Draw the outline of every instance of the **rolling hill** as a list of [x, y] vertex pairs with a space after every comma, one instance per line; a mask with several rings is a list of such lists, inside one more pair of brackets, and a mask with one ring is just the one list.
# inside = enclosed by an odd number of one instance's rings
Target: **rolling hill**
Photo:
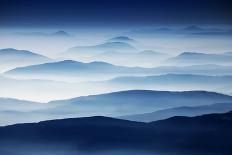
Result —
[[118, 66], [103, 62], [95, 62], [97, 61], [86, 63], [70, 60], [65, 60], [61, 61], [41, 64], [15, 68], [4, 73], [5, 76], [14, 77], [33, 78], [40, 79], [63, 80], [66, 78], [69, 82], [72, 79], [81, 79], [86, 81], [90, 80], [94, 81], [110, 79], [119, 76], [130, 76], [128, 75], [137, 76], [145, 76], [161, 74], [189, 74], [212, 75], [232, 75], [232, 70], [231, 66], [207, 65], [198, 65], [181, 67], [173, 66], [164, 66], [153, 68], [132, 67]]
[[[76, 61], [70, 60], [63, 60], [65, 61], [61, 61], [55, 62], [42, 64], [23, 67], [16, 68], [6, 72], [5, 73], [6, 76], [15, 77], [24, 77], [28, 78], [45, 79], [49, 79], [60, 80], [69, 79], [68, 81], [70, 81], [70, 79], [81, 79], [81, 78], [87, 80], [88, 78], [92, 79], [97, 80], [99, 76], [106, 79], [117, 75], [124, 74], [140, 72], [147, 72], [147, 70], [142, 71], [144, 70], [141, 68], [131, 68], [120, 66], [116, 66], [108, 63], [102, 62], [96, 62], [84, 63]], [[90, 76], [90, 75], [94, 75], [95, 76]]]
[[14, 111], [25, 112], [33, 110], [37, 110], [45, 107], [45, 105], [41, 104], [43, 103], [29, 101], [16, 99], [10, 98], [0, 98], [0, 112], [3, 111]]
[[108, 40], [108, 41], [113, 42], [121, 42], [132, 43], [137, 42], [135, 40], [129, 37], [125, 36], [116, 36], [118, 37], [114, 37]]
[[198, 90], [215, 91], [225, 93], [232, 93], [232, 89], [225, 87], [232, 85], [232, 76], [214, 76], [206, 75], [184, 74], [164, 74], [164, 75], [142, 76], [130, 76], [113, 78], [113, 79], [103, 82], [104, 85], [109, 85], [107, 86], [122, 88], [126, 89], [130, 88], [139, 89], [144, 89], [163, 90], [172, 90], [176, 91], [181, 90]]
[[155, 121], [165, 119], [176, 116], [186, 116], [190, 117], [197, 116], [205, 114], [218, 113], [223, 113], [228, 112], [232, 110], [232, 103], [215, 103], [217, 104], [205, 105], [192, 107], [190, 106], [186, 106], [173, 108], [156, 111], [151, 113], [147, 113], [134, 115], [122, 116], [118, 118], [122, 119], [131, 120], [131, 121], [148, 122]]
[[15, 155], [22, 154], [26, 155], [49, 154], [57, 154], [62, 155], [66, 154], [71, 155], [77, 154], [92, 155], [106, 154], [111, 155], [119, 154], [128, 155], [137, 155], [142, 154], [146, 155], [159, 154], [166, 155], [170, 154], [175, 155], [195, 154], [202, 155], [219, 155], [217, 154], [229, 155], [232, 153], [231, 149], [232, 145], [231, 143], [232, 117], [232, 112], [221, 114], [212, 114], [195, 117], [174, 117], [164, 120], [147, 123], [142, 123], [123, 120], [97, 116], [95, 117], [79, 118], [75, 118], [59, 120], [54, 120], [36, 123], [24, 124], [18, 124], [4, 127], [0, 127], [0, 146], [0, 154], [7, 154]]
[[168, 62], [169, 62], [177, 64], [221, 64], [226, 65], [231, 64], [232, 56], [223, 54], [210, 54], [194, 52], [184, 52], [179, 55], [175, 57], [168, 60]]
[[[128, 66], [151, 67], [156, 66], [159, 64], [163, 61], [170, 57], [169, 55], [164, 53], [156, 52], [152, 50], [143, 50], [145, 51], [137, 52], [130, 52], [130, 53], [110, 51], [98, 54], [93, 56], [89, 58], [92, 61], [102, 61], [118, 65]], [[132, 61], [127, 61], [130, 60]]]
[[178, 92], [162, 91], [140, 90], [131, 90], [127, 91], [122, 91], [116, 92], [97, 95], [84, 96], [66, 100], [51, 101], [47, 104], [58, 105], [57, 107], [39, 111], [43, 113], [65, 114], [78, 117], [83, 116], [93, 116], [97, 115], [108, 116], [120, 116], [124, 115], [144, 113], [149, 112], [153, 112], [159, 110], [183, 106], [198, 106], [211, 104], [216, 103], [223, 103], [232, 101], [232, 97], [227, 95], [220, 94], [212, 92], [200, 91], [188, 91]]
[[116, 52], [136, 52], [137, 50], [137, 49], [128, 43], [124, 42], [107, 42], [105, 43], [96, 45], [88, 46], [77, 46], [69, 49], [65, 52], [62, 55], [67, 58], [71, 58], [69, 57], [76, 58], [88, 58], [93, 56], [99, 54], [107, 52], [115, 51]]
[[[86, 117], [99, 115], [101, 116], [116, 117], [130, 115], [149, 113], [160, 110], [164, 110], [181, 107], [195, 107], [204, 106], [216, 103], [222, 103], [221, 107], [225, 107], [225, 103], [232, 103], [232, 97], [230, 96], [212, 92], [200, 91], [188, 91], [178, 92], [162, 91], [140, 90], [132, 90], [128, 91], [122, 91], [110, 93], [95, 95], [83, 96], [69, 99], [61, 100], [57, 100], [51, 101], [47, 103], [29, 104], [20, 104], [15, 100], [11, 102], [11, 104], [3, 100], [2, 105], [6, 108], [1, 108], [0, 115], [3, 121], [1, 125], [17, 123], [31, 122], [54, 119], [58, 119], [76, 117]], [[175, 112], [169, 114], [172, 114], [175, 116]], [[159, 116], [162, 118], [162, 114]], [[12, 116], [16, 116], [13, 119]], [[17, 113], [22, 112], [24, 113]], [[29, 116], [31, 117], [24, 117]]]
[[45, 56], [31, 52], [32, 51], [23, 50], [19, 50], [11, 48], [6, 48], [8, 49], [1, 49], [0, 52], [0, 70], [4, 70], [11, 69], [17, 67], [31, 65], [36, 64], [43, 63], [51, 61], [51, 59]]

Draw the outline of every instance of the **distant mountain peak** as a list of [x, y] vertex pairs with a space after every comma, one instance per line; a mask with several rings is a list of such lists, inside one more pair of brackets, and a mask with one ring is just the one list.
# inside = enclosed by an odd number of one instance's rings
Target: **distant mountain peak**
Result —
[[62, 60], [64, 61], [59, 61], [54, 63], [67, 64], [84, 64], [99, 65], [112, 65], [112, 64], [101, 61], [94, 61], [87, 63], [82, 62], [73, 60]]
[[82, 63], [77, 61], [71, 60], [62, 60], [64, 61], [59, 61], [56, 63]]
[[98, 45], [94, 46], [96, 47], [105, 48], [119, 48], [132, 49], [136, 49], [128, 43], [119, 41], [115, 41], [113, 42], [108, 42]]
[[114, 66], [111, 64], [106, 62], [100, 61], [92, 61], [94, 62], [90, 62], [89, 64], [102, 65], [109, 65]]
[[208, 54], [197, 52], [184, 52], [179, 55], [180, 56], [191, 56], [202, 55], [206, 55]]
[[123, 43], [123, 41], [127, 42], [131, 42], [135, 41], [135, 40], [126, 36], [119, 36], [117, 37], [111, 38], [110, 41], [122, 41]]
[[16, 51], [18, 49], [12, 48], [4, 48], [6, 49], [1, 49], [1, 51], [14, 51], [15, 50]]
[[204, 29], [200, 27], [195, 25], [190, 25], [192, 26], [188, 26], [183, 29], [183, 30], [188, 31], [202, 31]]
[[85, 46], [76, 46], [71, 48], [67, 50], [66, 55], [67, 53], [70, 58], [73, 57], [80, 56], [89, 57], [96, 56], [96, 55], [111, 51], [120, 52], [133, 52], [138, 50], [127, 42], [115, 41], [109, 41], [100, 44]]
[[0, 52], [10, 52], [14, 53], [12, 52], [17, 53], [23, 52], [26, 53], [34, 53], [26, 50], [20, 50], [13, 48], [6, 48], [4, 49], [0, 49]]
[[32, 56], [36, 56], [43, 57], [48, 59], [50, 58], [46, 58], [48, 57], [32, 52], [27, 50], [20, 50], [12, 48], [6, 48], [4, 49], [0, 49], [0, 55], [23, 55]]
[[184, 52], [179, 55], [186, 55], [199, 54], [198, 52]]
[[50, 35], [56, 36], [64, 37], [68, 37], [72, 36], [68, 33], [64, 31], [60, 30], [60, 31], [55, 32]]
[[158, 52], [151, 50], [144, 50], [138, 53], [140, 54], [153, 55], [153, 54], [158, 55], [165, 55], [165, 53]]
[[115, 42], [108, 42], [101, 44], [104, 45], [112, 45], [116, 44], [121, 45], [130, 45], [128, 43], [117, 41], [113, 41]]

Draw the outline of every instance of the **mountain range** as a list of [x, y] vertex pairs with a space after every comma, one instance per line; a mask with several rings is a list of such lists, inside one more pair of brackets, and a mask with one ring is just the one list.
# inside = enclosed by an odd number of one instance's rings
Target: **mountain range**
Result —
[[188, 26], [179, 28], [161, 27], [155, 27], [145, 28], [135, 29], [125, 33], [128, 34], [126, 35], [141, 37], [141, 36], [145, 37], [152, 36], [154, 37], [155, 36], [169, 35], [171, 37], [175, 36], [176, 38], [177, 36], [179, 37], [181, 36], [186, 38], [186, 36], [190, 37], [199, 36], [203, 37], [203, 36], [207, 37], [208, 36], [215, 36], [219, 37], [219, 36], [223, 37], [227, 36], [231, 36], [231, 30], [226, 28], [221, 28], [207, 27], [203, 27], [196, 25], [192, 25]]
[[223, 88], [228, 86], [232, 86], [232, 76], [217, 76], [189, 74], [164, 74], [164, 75], [142, 76], [130, 76], [113, 78], [113, 79], [103, 82], [105, 85], [123, 88], [145, 89], [174, 90], [203, 90], [214, 91], [218, 91], [226, 93], [232, 92], [232, 89], [223, 89]]
[[[70, 98], [78, 96], [87, 95], [91, 94], [95, 92], [94, 87], [94, 86], [89, 88], [89, 86], [85, 84], [79, 83], [64, 82], [58, 81], [49, 80], [31, 79], [19, 79], [9, 78], [2, 76], [0, 76], [0, 84], [1, 88], [0, 91], [1, 97], [16, 98], [26, 100], [30, 100], [40, 102], [45, 102], [50, 101], [55, 99], [59, 99]], [[85, 91], [81, 88], [86, 87]], [[97, 91], [98, 93], [101, 91]]]
[[62, 53], [62, 56], [66, 58], [70, 58], [80, 60], [85, 59], [83, 58], [87, 59], [91, 57], [102, 53], [109, 52], [121, 52], [125, 53], [130, 52], [136, 52], [137, 50], [137, 49], [128, 43], [124, 42], [106, 42], [101, 44], [89, 46], [79, 46], [73, 47], [67, 50], [66, 52]]
[[232, 76], [209, 76], [205, 75], [187, 74], [163, 74], [165, 75], [147, 76], [136, 76], [118, 77], [110, 80], [110, 82], [114, 82], [120, 84], [120, 83], [125, 85], [128, 84], [139, 84], [144, 85], [149, 84], [147, 85], [156, 84], [198, 84], [222, 84], [230, 84], [232, 79]]
[[231, 64], [232, 56], [229, 55], [225, 53], [223, 54], [210, 54], [194, 52], [184, 52], [179, 55], [173, 58], [171, 58], [167, 61], [169, 62], [179, 64], [228, 64], [226, 65]]
[[196, 154], [201, 155], [219, 155], [217, 154], [229, 155], [232, 153], [231, 149], [232, 145], [231, 143], [232, 117], [232, 112], [220, 114], [211, 114], [194, 117], [174, 117], [164, 120], [147, 123], [142, 123], [136, 122], [97, 116], [96, 117], [78, 118], [74, 118], [59, 120], [54, 120], [36, 123], [22, 124], [18, 124], [4, 127], [0, 127], [0, 153], [3, 154], [15, 155], [22, 154], [27, 155], [48, 154], [56, 154], [63, 155], [67, 154], [72, 155], [76, 154], [85, 155], [113, 155], [117, 154], [130, 155], [137, 155], [141, 154], [148, 155], [157, 154], [168, 155], [183, 155], [188, 154], [192, 155]]
[[[127, 66], [131, 66], [131, 67], [135, 66], [146, 67], [156, 66], [171, 56], [167, 55], [169, 54], [157, 52], [152, 50], [143, 50], [145, 51], [135, 52], [126, 52], [128, 53], [122, 52], [114, 52], [116, 51], [101, 53], [99, 54], [89, 58], [89, 60], [94, 61], [102, 61], [118, 65]], [[129, 58], [132, 61], [128, 61]]]
[[133, 39], [129, 37], [125, 36], [116, 36], [118, 37], [114, 37], [108, 40], [108, 41], [113, 42], [123, 42], [129, 43], [133, 43], [137, 42]]
[[4, 73], [5, 76], [12, 77], [17, 77], [39, 79], [59, 80], [63, 81], [66, 80], [70, 81], [74, 80], [75, 81], [89, 81], [108, 80], [115, 77], [120, 76], [147, 76], [161, 74], [188, 74], [211, 75], [231, 75], [232, 69], [230, 66], [208, 65], [197, 65], [180, 67], [176, 66], [164, 66], [152, 68], [132, 67], [118, 66], [103, 62], [94, 62], [86, 63], [70, 60], [61, 61], [48, 63], [46, 63], [37, 65], [33, 65], [24, 67], [19, 67], [8, 71]]
[[26, 112], [34, 110], [37, 110], [45, 107], [47, 105], [44, 105], [38, 102], [29, 101], [16, 99], [10, 98], [0, 98], [0, 112], [3, 111], [11, 111]]
[[[232, 76], [211, 76], [188, 74], [166, 74], [162, 75], [142, 76], [121, 76], [108, 80], [98, 79], [102, 81], [95, 81], [97, 76], [84, 77], [83, 75], [83, 80], [87, 80], [85, 81], [77, 82], [64, 79], [64, 81], [45, 80], [35, 79], [18, 79], [0, 76], [0, 83], [1, 87], [0, 91], [1, 97], [6, 97], [23, 99], [36, 101], [39, 102], [45, 102], [53, 100], [57, 100], [71, 98], [79, 96], [85, 96], [93, 94], [99, 94], [118, 91], [127, 90], [139, 89], [171, 91], [185, 91], [196, 90], [213, 91], [225, 94], [232, 95]], [[57, 77], [52, 79], [58, 79]], [[94, 81], [87, 81], [92, 80]]]
[[35, 64], [48, 62], [52, 60], [51, 59], [45, 56], [31, 52], [32, 51], [23, 50], [19, 50], [11, 48], [7, 48], [5, 49], [1, 49], [0, 52], [0, 70], [2, 71], [10, 69], [17, 67], [31, 65]]
[[61, 38], [66, 38], [73, 37], [72, 35], [64, 31], [60, 30], [55, 32], [50, 33], [40, 32], [17, 32], [13, 34], [13, 35], [25, 37], [54, 37], [59, 38], [63, 37]]
[[[184, 26], [178, 23], [168, 27], [147, 26], [142, 23], [128, 27], [123, 27], [122, 22], [115, 26], [100, 28], [103, 23], [97, 22], [98, 26], [91, 25], [87, 26], [77, 18], [72, 23], [79, 23], [77, 27], [71, 25], [67, 27], [60, 22], [56, 23], [56, 27], [38, 25], [34, 28], [35, 23], [24, 23], [18, 18], [22, 26], [27, 24], [29, 29], [19, 28], [0, 30], [0, 41], [4, 49], [0, 49], [0, 155], [232, 155], [232, 55], [232, 46], [230, 42], [232, 35], [232, 29], [225, 25], [214, 27], [204, 27], [196, 25]], [[121, 13], [125, 8], [130, 15], [130, 10], [124, 6], [125, 1], [114, 1], [122, 7], [118, 12], [116, 7], [104, 7], [103, 11], [110, 9], [114, 15], [121, 15], [126, 19], [126, 14]], [[97, 17], [95, 4], [102, 5], [98, 2], [92, 2], [85, 11], [85, 16], [93, 15]], [[73, 9], [64, 10], [65, 5], [59, 5], [60, 10], [55, 19], [64, 18], [66, 13], [73, 13]], [[52, 15], [43, 10], [49, 16], [55, 16], [54, 7], [51, 7]], [[144, 15], [149, 14], [152, 8], [147, 8]], [[57, 27], [66, 27], [65, 31], [61, 30], [57, 31]], [[134, 1], [130, 4], [133, 8], [138, 3]], [[141, 10], [135, 7], [136, 12], [138, 16]], [[49, 20], [37, 18], [45, 23]], [[42, 10], [43, 6], [38, 5], [37, 9]], [[50, 6], [60, 2], [53, 1]], [[25, 6], [26, 3], [15, 2]], [[180, 5], [174, 1], [173, 5]], [[21, 31], [15, 33], [10, 30]], [[71, 17], [64, 20], [69, 21]], [[11, 6], [16, 9], [16, 5]], [[105, 25], [111, 21], [106, 21]]]
[[205, 114], [218, 113], [223, 113], [228, 112], [232, 110], [232, 103], [217, 103], [215, 104], [206, 105], [198, 106], [185, 106], [172, 108], [161, 110], [156, 111], [151, 113], [147, 113], [134, 115], [122, 116], [118, 118], [123, 119], [134, 121], [143, 122], [149, 122], [166, 119], [171, 117], [178, 116], [186, 116], [190, 117], [197, 116]]
[[[107, 78], [113, 77], [117, 75], [130, 73], [137, 72], [137, 68], [131, 68], [120, 66], [116, 66], [108, 63], [102, 62], [96, 62], [84, 63], [76, 61], [70, 60], [63, 60], [65, 61], [61, 61], [55, 62], [42, 64], [16, 68], [12, 70], [5, 72], [6, 77], [7, 76], [18, 77], [26, 77], [40, 79], [47, 79], [64, 80], [65, 78], [69, 79], [68, 82], [72, 79], [80, 79], [78, 80], [85, 79], [85, 80], [92, 79], [98, 79], [98, 77], [101, 77], [102, 79]], [[142, 71], [143, 70], [138, 68], [138, 70]], [[90, 75], [95, 75], [93, 76], [88, 76]]]
[[[0, 115], [2, 119], [2, 123], [1, 125], [17, 123], [32, 122], [45, 120], [66, 118], [75, 117], [83, 117], [100, 115], [101, 116], [118, 117], [122, 116], [140, 114], [149, 113], [160, 110], [164, 110], [172, 108], [176, 108], [184, 106], [191, 107], [196, 107], [206, 105], [210, 105], [216, 103], [222, 103], [221, 107], [224, 107], [225, 103], [232, 103], [232, 97], [230, 96], [213, 92], [199, 91], [186, 91], [178, 92], [162, 91], [140, 90], [130, 90], [128, 91], [122, 91], [110, 93], [95, 95], [83, 96], [69, 99], [61, 100], [57, 100], [51, 101], [47, 103], [37, 103], [29, 102], [29, 104], [25, 101], [21, 101], [13, 100], [10, 105], [6, 102], [2, 103], [1, 110]], [[9, 118], [13, 116], [16, 116], [10, 120]], [[209, 111], [212, 110], [208, 106]], [[174, 117], [177, 113], [173, 113]], [[220, 112], [219, 108], [217, 112]], [[160, 115], [161, 118], [164, 115]], [[29, 116], [31, 117], [24, 117]]]
[[57, 105], [57, 107], [40, 111], [46, 113], [58, 113], [69, 114], [73, 115], [74, 114], [78, 114], [75, 116], [92, 116], [96, 115], [111, 116], [119, 116], [133, 114], [137, 114], [143, 112], [152, 112], [158, 110], [183, 106], [197, 106], [218, 103], [232, 102], [232, 97], [230, 96], [212, 92], [200, 91], [190, 91], [176, 92], [162, 91], [140, 90], [130, 90], [128, 91], [122, 91], [116, 92], [97, 95], [84, 96], [66, 100], [62, 100], [52, 101], [47, 104]]

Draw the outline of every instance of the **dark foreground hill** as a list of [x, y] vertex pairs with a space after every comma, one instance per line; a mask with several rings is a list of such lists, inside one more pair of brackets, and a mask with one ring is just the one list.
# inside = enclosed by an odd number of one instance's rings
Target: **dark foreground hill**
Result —
[[53, 155], [72, 155], [76, 154], [91, 155], [114, 155], [118, 154], [127, 155], [163, 155], [178, 154], [189, 155], [193, 154], [200, 155], [228, 155], [232, 154], [232, 144], [231, 140], [232, 136], [232, 112], [221, 114], [212, 114], [195, 117], [175, 117], [165, 120], [148, 123], [142, 123], [123, 120], [104, 117], [99, 117], [77, 118], [58, 120], [47, 121], [38, 123], [20, 124], [0, 128], [0, 154], [15, 155], [35, 155], [40, 154]]

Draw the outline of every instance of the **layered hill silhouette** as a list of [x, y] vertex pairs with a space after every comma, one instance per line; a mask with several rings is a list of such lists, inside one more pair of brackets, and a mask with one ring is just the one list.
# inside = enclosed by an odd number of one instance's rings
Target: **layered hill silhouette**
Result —
[[[0, 89], [0, 93], [2, 97], [18, 98], [22, 99], [39, 101], [40, 102], [45, 102], [50, 101], [55, 99], [57, 100], [67, 98], [71, 98], [79, 96], [84, 96], [92, 94], [99, 94], [124, 90], [143, 89], [153, 90], [172, 91], [186, 91], [195, 90], [214, 91], [220, 93], [231, 95], [232, 93], [232, 79], [231, 75], [226, 76], [220, 75], [220, 76], [185, 74], [174, 74], [154, 75], [148, 76], [140, 75], [136, 72], [123, 72], [122, 70], [117, 74], [110, 72], [107, 73], [107, 69], [103, 70], [98, 69], [95, 73], [91, 72], [86, 69], [85, 72], [75, 71], [79, 69], [67, 70], [63, 72], [53, 70], [53, 68], [49, 68], [50, 72], [44, 73], [34, 73], [23, 74], [20, 76], [24, 79], [14, 79], [18, 77], [17, 74], [5, 74], [5, 77], [0, 75], [0, 84], [2, 89]], [[12, 78], [6, 77], [7, 76], [12, 76]], [[142, 73], [147, 74], [143, 72], [143, 70]], [[40, 94], [38, 97], [38, 93]]]
[[[10, 78], [2, 76], [0, 76], [0, 84], [1, 88], [0, 91], [1, 97], [15, 98], [27, 100], [31, 100], [39, 102], [46, 102], [51, 100], [58, 99], [70, 98], [82, 95], [87, 95], [94, 92], [94, 85], [90, 87], [89, 84], [75, 83], [66, 82], [49, 80], [31, 79], [20, 79]], [[85, 90], [87, 91], [83, 91], [83, 87], [87, 87], [88, 86], [89, 88]], [[103, 90], [107, 88], [105, 88], [100, 89]], [[101, 91], [96, 91], [99, 92]]]
[[168, 60], [168, 61], [172, 63], [183, 64], [231, 64], [232, 56], [224, 54], [210, 54], [194, 52], [184, 52], [177, 56]]
[[[93, 79], [96, 80], [100, 75], [103, 79], [123, 74], [144, 72], [148, 72], [148, 70], [144, 70], [141, 68], [131, 68], [120, 66], [116, 66], [108, 63], [102, 62], [96, 62], [84, 63], [76, 61], [70, 60], [65, 60], [63, 61], [55, 62], [42, 64], [16, 68], [12, 70], [5, 72], [5, 75], [10, 76], [33, 77], [31, 78], [47, 79], [45, 78], [52, 79], [62, 79], [69, 78], [67, 79], [78, 78], [76, 79], [81, 78], [88, 79], [88, 77], [93, 80]], [[89, 76], [89, 75], [93, 75], [94, 76]]]
[[113, 116], [120, 116], [130, 114], [137, 114], [147, 112], [152, 112], [163, 109], [184, 106], [195, 106], [206, 105], [216, 103], [223, 103], [232, 101], [232, 97], [230, 96], [212, 92], [200, 91], [188, 91], [178, 92], [162, 91], [140, 90], [131, 90], [127, 91], [122, 91], [104, 94], [79, 97], [71, 99], [65, 100], [52, 101], [47, 104], [57, 105], [57, 107], [45, 110], [39, 111], [44, 113], [65, 114], [69, 114], [73, 116], [92, 116], [96, 115]]
[[45, 107], [44, 105], [38, 102], [34, 102], [30, 101], [22, 100], [10, 98], [0, 98], [0, 112], [3, 111], [16, 111], [23, 112], [39, 109]]
[[13, 68], [23, 66], [31, 65], [36, 64], [43, 63], [51, 61], [51, 59], [45, 56], [31, 52], [32, 51], [23, 50], [19, 50], [11, 48], [7, 48], [5, 49], [1, 49], [0, 52], [0, 70], [12, 69]]
[[[151, 50], [143, 50], [145, 51], [137, 52], [126, 52], [128, 53], [122, 52], [116, 52], [114, 51], [102, 53], [95, 55], [94, 56], [89, 58], [92, 61], [97, 61], [95, 60], [107, 62], [114, 64], [126, 66], [133, 66], [148, 67], [155, 66], [170, 57], [168, 54], [158, 52]], [[130, 59], [132, 61], [127, 61]]]
[[58, 38], [68, 38], [73, 37], [72, 35], [67, 32], [63, 31], [64, 30], [60, 30], [55, 32], [50, 33], [40, 32], [17, 32], [13, 34], [13, 35], [25, 37], [38, 37], [53, 38], [51, 37]]
[[188, 74], [164, 74], [164, 75], [142, 76], [133, 76], [119, 77], [103, 82], [104, 84], [111, 85], [117, 87], [129, 88], [133, 87], [139, 89], [150, 89], [171, 90], [200, 90], [217, 91], [221, 91], [227, 93], [232, 92], [232, 89], [224, 89], [226, 90], [225, 92], [223, 88], [227, 86], [231, 86], [232, 84], [232, 76], [216, 76]]
[[108, 41], [113, 42], [121, 42], [132, 43], [137, 42], [135, 40], [129, 37], [125, 36], [116, 36], [118, 37], [114, 37], [108, 40]]
[[[130, 115], [149, 113], [160, 110], [164, 110], [186, 106], [185, 107], [195, 107], [201, 109], [197, 106], [206, 106], [201, 108], [210, 111], [210, 106], [208, 107], [205, 105], [210, 105], [218, 102], [219, 107], [221, 102], [222, 109], [226, 107], [225, 103], [232, 103], [232, 97], [230, 96], [212, 92], [200, 91], [188, 91], [178, 92], [162, 91], [140, 90], [131, 90], [129, 91], [122, 91], [116, 92], [97, 95], [83, 96], [70, 99], [62, 100], [58, 100], [47, 102], [49, 103], [30, 104], [34, 109], [29, 110], [25, 111], [20, 109], [31, 108], [25, 104], [20, 104], [15, 101], [13, 107], [6, 103], [1, 105], [8, 105], [9, 107], [2, 110], [1, 117], [4, 121], [1, 125], [18, 123], [27, 122], [31, 122], [54, 119], [58, 119], [76, 117], [86, 117], [99, 115], [102, 116], [116, 117]], [[178, 115], [178, 113], [182, 114], [180, 110], [175, 113], [170, 113], [170, 115], [164, 115], [165, 117]], [[15, 116], [15, 118], [9, 120], [9, 116]], [[213, 112], [223, 112], [218, 107], [218, 111]], [[164, 116], [161, 114], [158, 118], [162, 118]], [[18, 112], [25, 112], [23, 113], [16, 113]], [[192, 113], [194, 114], [194, 108]], [[24, 117], [29, 116], [31, 117]], [[197, 109], [196, 112], [197, 115]]]
[[99, 54], [107, 52], [113, 52], [111, 51], [118, 52], [136, 52], [137, 50], [137, 49], [128, 43], [124, 42], [119, 42], [113, 41], [115, 42], [109, 41], [111, 42], [108, 42], [96, 45], [88, 46], [79, 46], [73, 47], [69, 49], [65, 52], [62, 55], [67, 58], [67, 57], [70, 58], [70, 57], [75, 58], [88, 58], [93, 56]]
[[118, 77], [113, 79], [108, 82], [114, 82], [119, 84], [121, 83], [125, 85], [128, 84], [139, 84], [143, 85], [150, 84], [148, 85], [155, 84], [181, 84], [179, 85], [184, 84], [216, 84], [214, 85], [225, 83], [230, 84], [231, 82], [232, 76], [209, 76], [203, 75], [185, 74], [164, 74], [166, 75], [148, 76], [136, 76]]
[[[231, 75], [232, 71], [231, 66], [207, 65], [197, 65], [181, 67], [173, 66], [164, 66], [152, 68], [132, 67], [118, 66], [103, 62], [99, 62], [93, 61], [95, 62], [86, 63], [70, 60], [47, 63], [16, 68], [5, 72], [5, 75], [15, 77], [19, 76], [29, 78], [29, 77], [34, 78], [41, 79], [66, 78], [70, 79], [71, 78], [79, 78], [84, 77], [88, 79], [89, 78], [92, 80], [97, 81], [99, 75], [101, 78], [101, 80], [109, 79], [115, 77], [124, 75], [125, 76], [134, 75], [132, 76], [138, 75], [142, 75], [169, 74], [193, 74], [216, 75]], [[92, 74], [94, 76], [88, 76]]]
[[142, 37], [152, 36], [154, 36], [153, 37], [158, 35], [159, 36], [169, 35], [169, 37], [175, 36], [176, 34], [176, 37], [185, 37], [186, 40], [186, 36], [189, 37], [211, 37], [230, 37], [231, 35], [232, 34], [230, 29], [219, 28], [207, 27], [203, 27], [196, 25], [191, 25], [186, 27], [178, 28], [163, 27], [155, 28], [143, 28], [132, 30], [126, 33], [126, 34], [139, 37], [144, 36]]
[[[112, 72], [116, 70], [114, 69], [124, 69], [123, 67], [121, 68], [122, 67], [117, 68], [117, 66], [112, 65], [108, 63], [102, 62], [98, 62], [84, 63], [76, 61], [70, 60], [66, 60], [62, 61], [54, 62], [50, 63], [46, 63], [37, 65], [28, 66], [14, 69], [8, 72], [8, 73], [13, 72], [11, 73], [15, 72], [16, 74], [21, 72], [30, 73], [37, 73], [35, 74], [43, 73], [47, 74], [51, 73], [62, 73], [77, 72], [85, 72], [96, 71], [102, 69], [104, 69], [103, 72], [105, 71], [107, 72], [111, 71]], [[125, 69], [127, 69], [126, 66]]]
[[0, 127], [0, 145], [1, 143], [0, 152], [2, 154], [8, 154], [15, 155], [22, 154], [26, 155], [38, 153], [44, 153], [48, 154], [55, 153], [63, 155], [66, 154], [72, 155], [77, 154], [92, 154], [90, 155], [104, 154], [113, 155], [118, 153], [131, 155], [134, 154], [143, 154], [147, 155], [156, 154], [179, 154], [218, 155], [216, 154], [230, 155], [232, 145], [230, 141], [232, 126], [232, 112], [221, 114], [212, 114], [195, 117], [174, 117], [164, 120], [147, 123], [142, 123], [104, 117], [99, 117], [75, 118], [59, 120], [54, 120], [36, 123], [11, 125], [13, 126]]
[[145, 122], [149, 122], [154, 121], [165, 119], [176, 116], [189, 116], [187, 117], [197, 116], [205, 114], [218, 113], [223, 113], [228, 112], [232, 110], [232, 103], [215, 103], [217, 104], [206, 105], [191, 107], [192, 106], [187, 106], [172, 108], [161, 110], [150, 113], [141, 114], [124, 116], [119, 117], [119, 118], [133, 121]]

